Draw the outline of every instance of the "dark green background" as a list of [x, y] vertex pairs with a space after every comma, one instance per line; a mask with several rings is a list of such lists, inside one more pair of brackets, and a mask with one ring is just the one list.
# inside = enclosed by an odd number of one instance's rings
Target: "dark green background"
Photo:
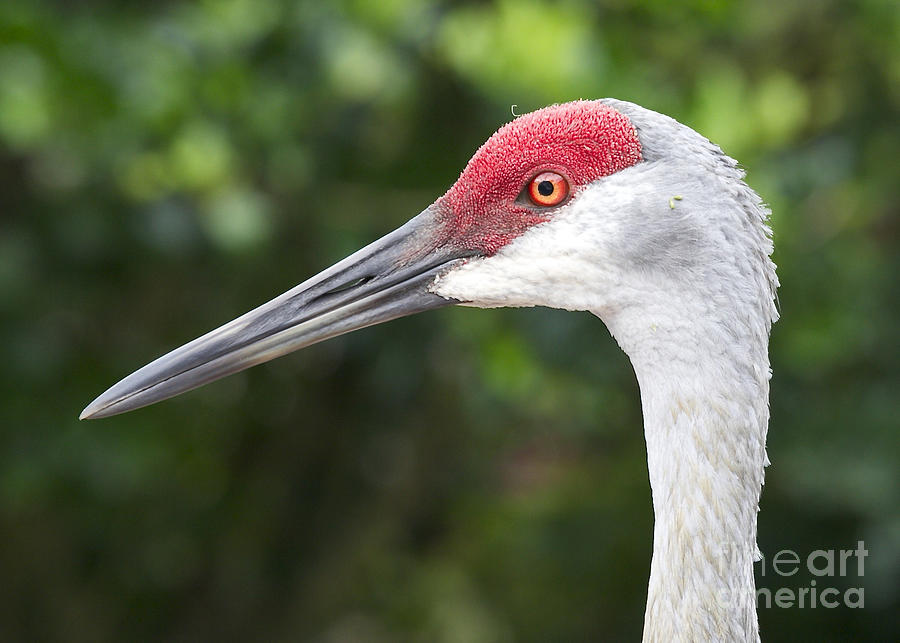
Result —
[[[642, 623], [652, 524], [638, 392], [629, 363], [595, 317], [549, 310], [441, 310], [333, 340], [151, 408], [110, 420], [78, 423], [76, 414], [99, 392], [143, 363], [262, 302], [408, 219], [445, 191], [476, 147], [511, 115], [579, 97], [616, 96], [671, 115], [718, 142], [746, 167], [749, 181], [772, 206], [783, 318], [774, 328], [770, 466], [759, 519], [762, 551], [852, 548], [863, 539], [869, 551], [864, 577], [818, 579], [819, 587], [865, 587], [865, 609], [762, 609], [760, 616], [765, 640], [896, 640], [900, 549], [898, 502], [898, 155], [900, 151], [900, 13], [894, 0], [721, 2], [480, 2], [212, 0], [198, 3], [4, 0], [0, 5], [0, 640], [259, 640], [468, 642], [638, 640]], [[808, 586], [812, 577], [804, 569], [793, 578], [764, 577], [761, 587]]]

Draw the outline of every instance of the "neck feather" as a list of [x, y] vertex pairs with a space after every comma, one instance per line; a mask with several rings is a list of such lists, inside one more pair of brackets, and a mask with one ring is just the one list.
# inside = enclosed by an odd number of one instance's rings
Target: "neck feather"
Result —
[[[758, 324], [682, 300], [676, 306], [670, 301], [661, 302], [657, 312], [651, 307], [622, 311], [605, 322], [633, 363], [641, 391], [655, 521], [653, 551], [644, 630], [644, 641], [758, 641], [753, 564], [757, 555], [756, 532], [758, 504], [766, 463], [765, 440], [768, 421], [768, 324]], [[688, 313], [672, 318], [672, 308]]]

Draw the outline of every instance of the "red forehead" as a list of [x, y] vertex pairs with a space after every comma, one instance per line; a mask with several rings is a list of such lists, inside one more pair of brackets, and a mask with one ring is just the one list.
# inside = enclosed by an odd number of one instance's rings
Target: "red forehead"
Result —
[[598, 101], [578, 101], [549, 107], [522, 116], [502, 127], [483, 144], [469, 162], [457, 181], [439, 201], [452, 212], [446, 233], [459, 244], [491, 254], [533, 225], [547, 220], [551, 213], [515, 203], [523, 187], [539, 170], [548, 169], [559, 172], [570, 181], [573, 192], [597, 179], [630, 166], [641, 160], [641, 147], [634, 126], [623, 114]]

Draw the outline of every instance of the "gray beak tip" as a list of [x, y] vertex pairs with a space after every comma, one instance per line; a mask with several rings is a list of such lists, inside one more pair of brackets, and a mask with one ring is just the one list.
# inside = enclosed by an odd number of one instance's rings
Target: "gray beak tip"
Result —
[[100, 398], [97, 398], [82, 410], [79, 416], [78, 420], [97, 419], [106, 415], [103, 412], [107, 405], [99, 403]]

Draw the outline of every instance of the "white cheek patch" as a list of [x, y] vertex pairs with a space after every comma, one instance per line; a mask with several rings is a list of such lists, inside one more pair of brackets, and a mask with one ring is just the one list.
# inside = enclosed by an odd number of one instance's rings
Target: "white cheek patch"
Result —
[[516, 307], [542, 305], [542, 292], [551, 288], [551, 275], [557, 269], [549, 263], [558, 259], [558, 253], [547, 247], [547, 243], [556, 236], [551, 229], [558, 218], [534, 227], [502, 248], [494, 256], [473, 258], [437, 277], [430, 287], [431, 292], [446, 298], [458, 300], [475, 307]]
[[528, 230], [492, 256], [472, 259], [435, 279], [430, 288], [431, 292], [448, 299], [454, 299], [476, 307], [510, 307], [545, 306], [570, 310], [593, 310], [604, 305], [606, 295], [620, 279], [611, 256], [611, 246], [621, 235], [618, 218], [608, 214], [621, 212], [623, 207], [623, 176], [630, 170], [624, 170], [618, 174], [605, 178], [587, 187], [568, 204], [554, 213], [553, 218]]
[[489, 258], [476, 258], [437, 277], [428, 290], [444, 298], [457, 300], [468, 306], [484, 308], [502, 307], [532, 306], [536, 303], [527, 301], [522, 286], [522, 275], [512, 273], [511, 269], [516, 267], [517, 262], [504, 261], [499, 254]]

